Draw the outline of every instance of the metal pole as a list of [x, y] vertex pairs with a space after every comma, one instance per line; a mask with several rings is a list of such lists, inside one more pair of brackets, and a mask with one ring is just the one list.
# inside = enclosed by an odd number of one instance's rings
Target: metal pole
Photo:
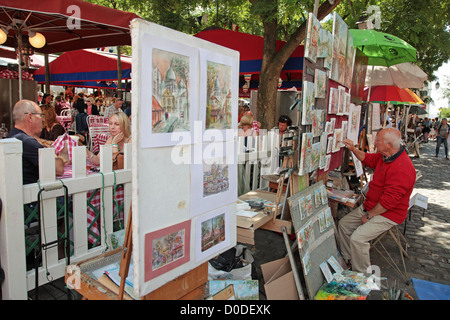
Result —
[[300, 300], [305, 300], [300, 280], [298, 274], [294, 259], [289, 242], [287, 231], [285, 226], [283, 226], [282, 229], [284, 239], [286, 248], [288, 253], [289, 259], [291, 266], [298, 295]]
[[21, 30], [18, 30], [17, 35], [18, 44], [19, 58], [18, 69], [19, 67], [19, 101], [22, 100], [23, 96], [22, 79], [22, 75], [23, 71], [22, 66], [22, 50], [21, 52], [22, 44], [22, 37]]

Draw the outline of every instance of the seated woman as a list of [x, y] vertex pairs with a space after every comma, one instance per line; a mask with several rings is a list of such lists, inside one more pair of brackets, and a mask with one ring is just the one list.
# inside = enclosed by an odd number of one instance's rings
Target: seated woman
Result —
[[[109, 119], [109, 124], [110, 136], [107, 140], [105, 144], [112, 144], [113, 160], [118, 156], [118, 154], [123, 152], [125, 143], [131, 143], [131, 135], [129, 119], [124, 112], [118, 112], [111, 115]], [[87, 160], [96, 165], [100, 165], [100, 155], [96, 155], [90, 151], [86, 149], [87, 153]]]
[[54, 108], [47, 108], [43, 107], [45, 108], [41, 108], [45, 116], [44, 119], [44, 126], [41, 132], [39, 141], [43, 146], [48, 146], [61, 135], [65, 133], [64, 127], [60, 124], [56, 118], [56, 113]]
[[239, 124], [239, 128], [238, 135], [241, 136], [247, 137], [251, 135], [253, 136], [257, 136], [258, 135], [258, 131], [254, 129], [253, 125], [254, 123], [253, 118], [250, 114], [246, 114], [244, 115], [243, 115]]

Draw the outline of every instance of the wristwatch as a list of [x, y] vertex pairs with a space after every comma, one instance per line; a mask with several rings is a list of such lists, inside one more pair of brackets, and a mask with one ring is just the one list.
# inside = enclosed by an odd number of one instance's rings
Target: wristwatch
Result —
[[364, 208], [363, 210], [366, 214], [366, 217], [369, 221], [371, 218], [371, 217], [368, 211]]

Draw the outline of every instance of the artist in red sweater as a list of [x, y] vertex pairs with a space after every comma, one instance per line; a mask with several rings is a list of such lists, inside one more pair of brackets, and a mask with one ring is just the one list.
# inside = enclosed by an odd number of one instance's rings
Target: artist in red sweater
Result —
[[416, 178], [416, 171], [409, 157], [401, 143], [401, 132], [394, 128], [387, 128], [378, 132], [375, 143], [377, 153], [366, 153], [357, 149], [352, 141], [348, 139], [343, 141], [346, 147], [366, 166], [375, 169], [364, 203], [340, 220], [338, 227], [341, 252], [344, 259], [351, 262], [352, 270], [365, 273], [370, 265], [369, 249], [371, 240], [392, 227], [403, 222], [407, 215], [410, 196], [413, 190]]

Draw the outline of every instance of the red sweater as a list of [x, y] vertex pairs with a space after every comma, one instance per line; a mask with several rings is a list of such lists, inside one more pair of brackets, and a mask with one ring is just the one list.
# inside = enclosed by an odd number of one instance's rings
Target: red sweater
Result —
[[407, 215], [410, 197], [414, 187], [416, 178], [416, 172], [411, 160], [406, 152], [402, 152], [392, 163], [385, 163], [381, 154], [377, 153], [372, 154], [366, 153], [363, 163], [366, 166], [375, 169], [372, 181], [370, 181], [369, 188], [364, 205], [365, 209], [369, 211], [379, 202], [387, 211], [381, 215], [399, 224], [403, 222]]

